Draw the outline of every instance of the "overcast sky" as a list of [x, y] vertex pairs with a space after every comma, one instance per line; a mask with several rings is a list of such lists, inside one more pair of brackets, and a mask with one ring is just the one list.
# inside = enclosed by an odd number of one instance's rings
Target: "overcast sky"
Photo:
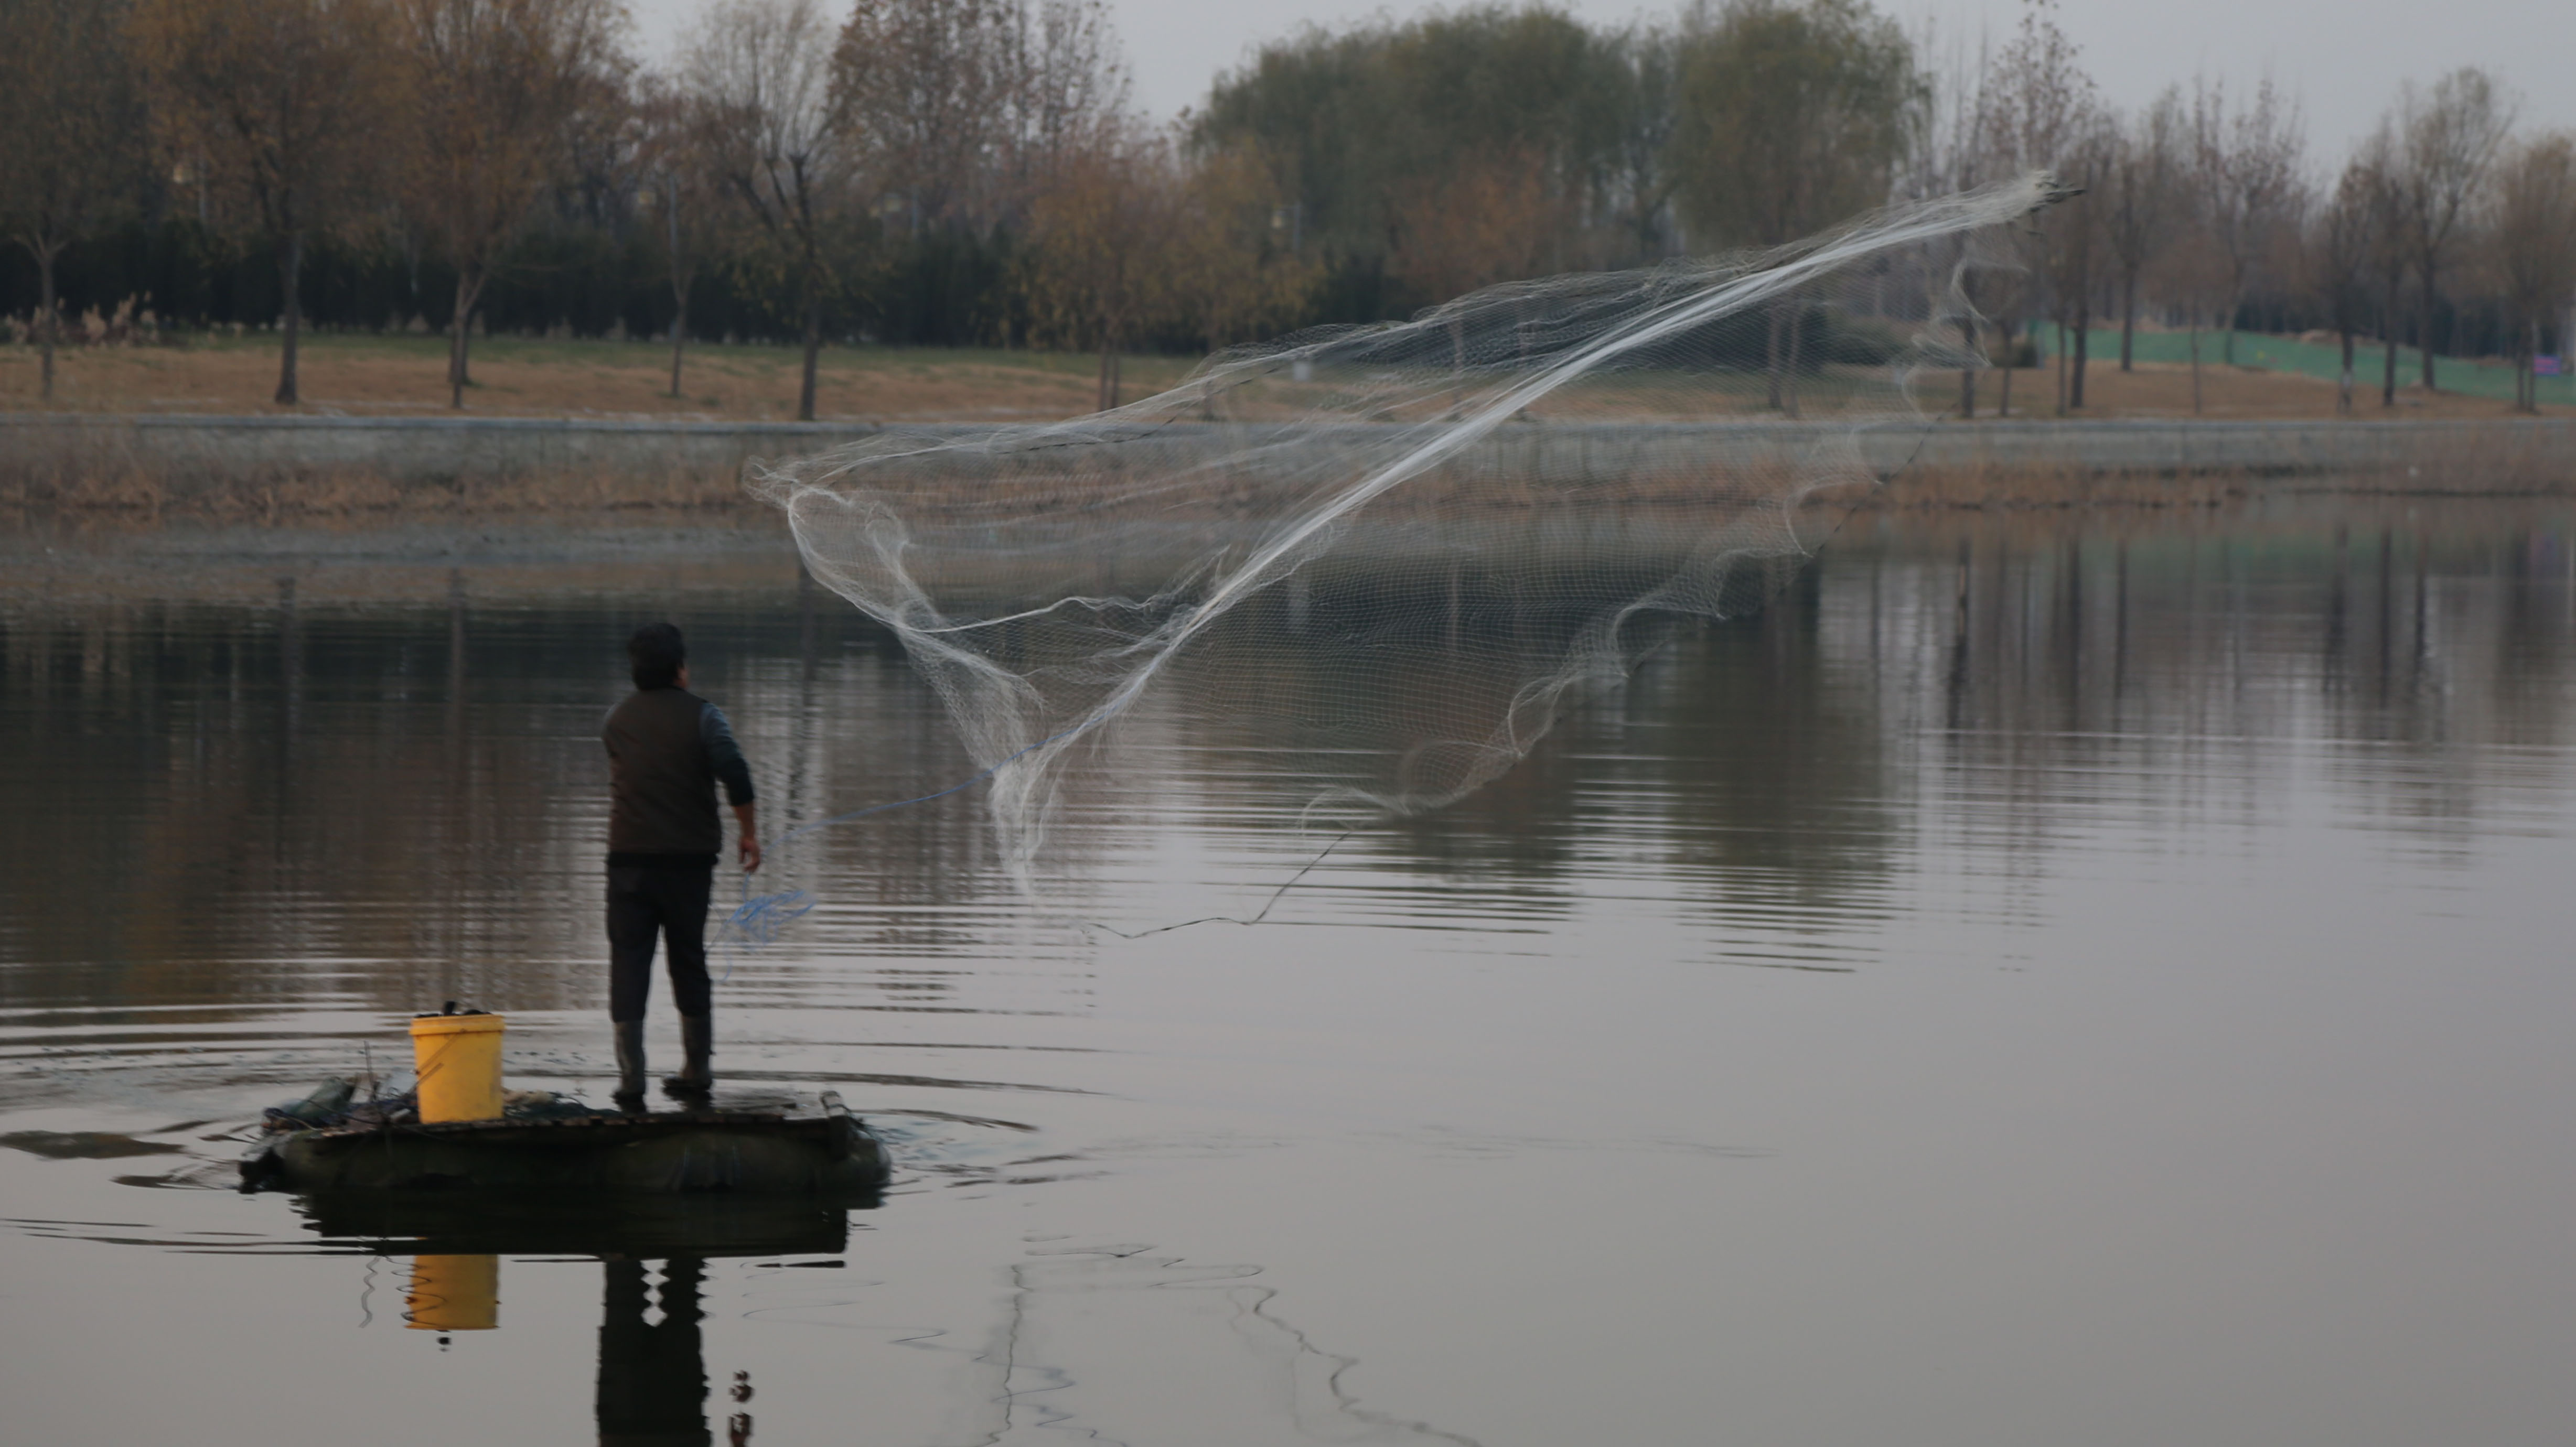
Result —
[[[2520, 94], [2525, 125], [2576, 128], [2576, 0], [2145, 0], [2061, 0], [2061, 23], [2082, 48], [2085, 65], [2114, 103], [2129, 108], [2199, 71], [2248, 85], [2268, 69], [2303, 101], [2311, 151], [2326, 165], [2371, 128], [2404, 79], [2426, 82], [2462, 64], [2486, 67]], [[1356, 0], [1110, 0], [1143, 107], [1166, 118], [1201, 101], [1218, 71], [1237, 65], [1258, 45], [1312, 22], [1334, 28], [1378, 13], [1406, 16], [1454, 7], [1400, 0], [1380, 5]], [[1982, 26], [2000, 38], [2018, 21], [2018, 0], [1942, 0], [1932, 5], [1882, 2], [1880, 8], [1911, 26], [1933, 16], [1944, 32], [1974, 38]], [[648, 55], [658, 60], [703, 0], [632, 0]], [[1561, 0], [1560, 7], [1597, 25], [1672, 14], [1675, 6], [1641, 7], [1632, 0]]]

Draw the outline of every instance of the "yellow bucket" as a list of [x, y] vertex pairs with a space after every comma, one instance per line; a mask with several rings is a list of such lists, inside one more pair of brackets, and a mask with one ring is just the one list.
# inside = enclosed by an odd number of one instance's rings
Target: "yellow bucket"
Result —
[[411, 1020], [410, 1031], [415, 1049], [419, 1118], [425, 1123], [497, 1119], [503, 1115], [501, 1056], [504, 1017], [493, 1013], [418, 1015]]
[[442, 1332], [488, 1330], [497, 1328], [498, 1282], [498, 1255], [422, 1255], [414, 1258], [407, 1304], [407, 1328]]

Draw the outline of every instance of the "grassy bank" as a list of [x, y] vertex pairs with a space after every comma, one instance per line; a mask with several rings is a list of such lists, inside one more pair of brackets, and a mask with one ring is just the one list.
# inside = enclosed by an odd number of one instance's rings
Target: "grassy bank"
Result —
[[[31, 346], [0, 346], [0, 410], [135, 413], [449, 415], [445, 338], [419, 335], [309, 334], [300, 351], [301, 408], [273, 404], [279, 352], [274, 334], [187, 336], [169, 344], [68, 348], [59, 353], [56, 393], [49, 406], [41, 401], [38, 352]], [[691, 347], [684, 362], [682, 396], [670, 397], [670, 349], [655, 343], [494, 337], [475, 341], [467, 415], [778, 422], [794, 418], [801, 354], [791, 347], [710, 345]], [[904, 349], [825, 348], [818, 371], [818, 416], [826, 420], [1050, 421], [1094, 410], [1097, 358], [1088, 355], [991, 349]], [[1128, 400], [1171, 386], [1194, 364], [1187, 358], [1130, 357], [1122, 364]]]
[[[448, 415], [444, 338], [414, 335], [322, 334], [307, 338], [300, 363], [305, 405], [290, 409], [272, 404], [279, 347], [273, 334], [191, 336], [169, 344], [67, 348], [60, 355], [57, 392], [49, 408], [40, 398], [36, 349], [0, 345], [0, 412]], [[467, 416], [780, 422], [793, 418], [800, 356], [792, 347], [710, 345], [690, 349], [681, 397], [669, 396], [669, 349], [657, 343], [499, 338], [477, 340]], [[1062, 353], [967, 349], [826, 348], [818, 376], [818, 414], [824, 421], [1056, 421], [1094, 410], [1096, 357]], [[2203, 415], [2214, 418], [2303, 419], [2334, 416], [2334, 348], [2245, 332], [2238, 337], [2239, 367], [2215, 365], [2219, 337], [2204, 335]], [[2138, 371], [2118, 372], [2116, 333], [2096, 337], [2083, 417], [2097, 419], [2194, 416], [2183, 337], [2141, 333]], [[2442, 393], [2406, 388], [2391, 415], [2367, 392], [2357, 415], [2457, 418], [2506, 416], [2511, 377], [2501, 369], [2446, 360]], [[1196, 364], [1190, 357], [1136, 356], [1122, 362], [1128, 401], [1172, 386]], [[2044, 418], [2055, 413], [2055, 368], [2046, 365], [2010, 374], [2011, 415]], [[1927, 411], [1952, 409], [1959, 393], [1952, 373], [1924, 378], [1918, 394]], [[2004, 401], [2005, 374], [1980, 377], [1978, 415], [1992, 419]], [[2576, 380], [2543, 379], [2544, 411], [2576, 407]]]
[[[2289, 383], [2323, 383], [2330, 398], [2341, 369], [2340, 341], [2249, 332], [2235, 333], [2233, 367], [2222, 362], [2228, 337], [2210, 330], [2197, 338], [2206, 387], [2213, 377], [2270, 376]], [[2398, 348], [2398, 411], [2404, 415], [2476, 415], [2480, 404], [2509, 404], [2513, 396], [2513, 370], [2504, 360], [2436, 356], [2437, 393], [2427, 393], [2419, 386], [2422, 362], [2418, 348]], [[2139, 331], [2133, 341], [2133, 358], [2153, 372], [2180, 373], [2184, 380], [2183, 408], [2188, 411], [2188, 376], [2192, 338], [2187, 332]], [[2379, 400], [2385, 360], [2381, 345], [2362, 338], [2355, 356], [2356, 410], [2366, 415], [2383, 413]], [[2120, 339], [2117, 327], [2092, 329], [2088, 339], [2089, 377], [2097, 382], [2116, 370]], [[2538, 377], [2538, 399], [2544, 411], [2576, 407], [2576, 376]], [[2042, 330], [2043, 353], [2056, 345], [2054, 328]]]

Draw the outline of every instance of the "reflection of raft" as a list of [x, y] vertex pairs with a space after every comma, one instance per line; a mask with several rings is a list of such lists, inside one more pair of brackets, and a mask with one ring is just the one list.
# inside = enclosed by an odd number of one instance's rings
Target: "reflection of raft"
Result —
[[566, 1191], [655, 1194], [706, 1192], [837, 1194], [874, 1191], [884, 1183], [889, 1167], [883, 1147], [832, 1093], [826, 1092], [821, 1115], [800, 1118], [772, 1112], [707, 1110], [674, 1113], [353, 1125], [285, 1132], [242, 1163], [243, 1185], [250, 1189], [274, 1186], [297, 1192]]
[[313, 1192], [303, 1195], [297, 1204], [312, 1230], [325, 1238], [364, 1245], [370, 1254], [391, 1255], [498, 1253], [503, 1255], [616, 1256], [632, 1259], [838, 1253], [847, 1248], [849, 1210], [879, 1205], [876, 1191], [821, 1194], [704, 1193], [679, 1195], [580, 1193]]

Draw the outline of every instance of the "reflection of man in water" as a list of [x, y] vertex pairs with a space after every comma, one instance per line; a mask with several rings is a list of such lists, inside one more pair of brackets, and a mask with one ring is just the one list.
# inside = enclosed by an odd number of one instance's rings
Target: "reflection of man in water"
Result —
[[703, 1409], [707, 1386], [702, 1357], [700, 1291], [705, 1262], [677, 1257], [666, 1263], [660, 1295], [661, 1321], [647, 1323], [646, 1266], [640, 1261], [611, 1258], [605, 1261], [605, 1287], [595, 1400], [598, 1441], [604, 1447], [706, 1447], [711, 1440]]
[[713, 870], [723, 841], [713, 790], [720, 780], [739, 823], [739, 855], [746, 872], [761, 864], [753, 785], [722, 710], [689, 692], [684, 640], [677, 626], [659, 621], [639, 628], [627, 642], [635, 693], [610, 711], [601, 732], [611, 763], [607, 925], [612, 953], [611, 1010], [620, 1078], [615, 1097], [627, 1109], [641, 1109], [645, 1088], [643, 1026], [657, 933], [663, 943], [675, 1004], [681, 1016], [685, 1061], [681, 1072], [665, 1081], [665, 1090], [678, 1097], [705, 1097], [711, 1086], [711, 990], [706, 968], [704, 928]]

